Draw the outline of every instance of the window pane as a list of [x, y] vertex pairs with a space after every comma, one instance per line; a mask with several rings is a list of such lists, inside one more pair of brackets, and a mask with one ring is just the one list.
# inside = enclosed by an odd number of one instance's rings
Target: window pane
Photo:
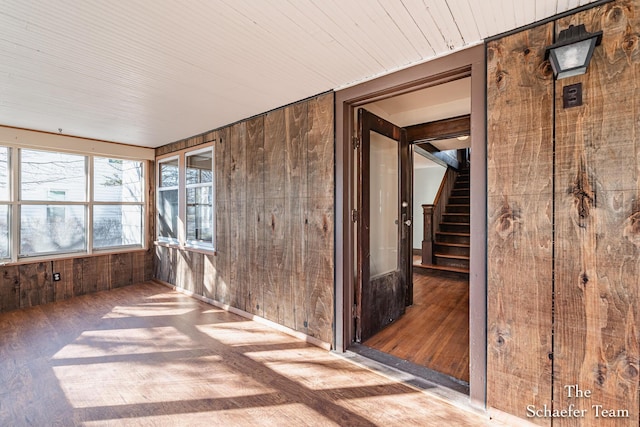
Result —
[[0, 200], [7, 201], [9, 200], [9, 170], [8, 157], [9, 149], [6, 147], [0, 147]]
[[0, 258], [10, 258], [9, 243], [9, 214], [10, 210], [8, 205], [0, 205]]
[[131, 245], [142, 245], [142, 207], [131, 205], [95, 205], [93, 211], [93, 244], [94, 248], [101, 248]]
[[72, 205], [27, 205], [21, 207], [20, 224], [20, 255], [35, 255], [49, 253], [59, 253], [81, 251], [86, 249], [85, 238], [85, 206]]
[[207, 183], [212, 182], [212, 151], [200, 153], [186, 156], [186, 183], [188, 184]]
[[42, 201], [55, 200], [60, 200], [60, 194], [64, 195], [63, 201], [81, 202], [86, 200], [86, 169], [84, 156], [61, 153], [30, 150], [21, 149], [20, 154], [20, 175], [21, 185], [20, 192], [22, 200], [38, 200]]
[[213, 222], [212, 187], [208, 186], [207, 187], [191, 188], [187, 188], [187, 240], [192, 241], [198, 241], [212, 243], [213, 233]]
[[142, 162], [126, 160], [114, 159], [95, 157], [93, 174], [94, 184], [94, 200], [102, 202], [142, 202], [143, 180], [143, 169]]
[[177, 239], [178, 235], [178, 189], [174, 190], [164, 190], [158, 191], [158, 234], [160, 238], [171, 239]]
[[159, 187], [169, 187], [178, 185], [179, 163], [178, 159], [171, 160], [159, 163], [160, 170], [159, 179], [160, 177]]

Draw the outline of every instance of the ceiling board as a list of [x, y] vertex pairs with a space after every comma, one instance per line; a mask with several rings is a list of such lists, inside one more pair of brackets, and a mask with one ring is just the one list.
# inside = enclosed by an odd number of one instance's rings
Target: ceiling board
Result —
[[342, 88], [480, 43], [483, 39], [587, 3], [583, 0], [488, 0], [480, 2], [473, 0], [281, 0], [273, 2], [249, 0], [50, 0], [0, 0], [0, 125], [65, 134], [150, 147], [155, 147], [213, 129], [328, 90]]

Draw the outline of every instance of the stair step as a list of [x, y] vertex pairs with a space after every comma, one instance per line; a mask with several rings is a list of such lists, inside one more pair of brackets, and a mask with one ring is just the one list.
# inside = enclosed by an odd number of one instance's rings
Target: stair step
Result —
[[445, 212], [443, 215], [444, 223], [469, 223], [470, 219], [470, 215], [469, 213], [461, 212]]
[[436, 265], [414, 264], [414, 267], [417, 267], [419, 269], [445, 271], [464, 274], [469, 274], [469, 269], [467, 268], [452, 267], [450, 266]]
[[469, 257], [467, 256], [454, 255], [440, 254], [434, 254], [434, 260], [436, 265], [444, 265], [452, 267], [463, 268], [469, 268]]
[[470, 254], [470, 245], [467, 243], [440, 242], [439, 242], [434, 242], [433, 247], [434, 252], [448, 254], [452, 255], [467, 256], [467, 258]]
[[448, 201], [448, 204], [470, 204], [470, 197], [469, 195], [465, 196], [461, 196], [451, 195]]
[[454, 232], [440, 231], [436, 233], [436, 240], [439, 242], [449, 243], [466, 244], [470, 244], [470, 233], [468, 232], [465, 233], [461, 232]]
[[439, 227], [440, 231], [447, 232], [469, 233], [470, 228], [470, 224], [461, 222], [441, 222]]
[[434, 244], [437, 245], [441, 245], [445, 246], [454, 247], [469, 248], [470, 246], [469, 244], [461, 243], [456, 243], [440, 241], [435, 241]]
[[455, 213], [459, 212], [464, 213], [468, 213], [470, 210], [470, 205], [468, 204], [447, 204], [445, 208], [445, 214], [451, 213]]
[[451, 196], [455, 197], [456, 196], [469, 196], [470, 194], [470, 189], [468, 188], [454, 188], [453, 190], [452, 188]]
[[464, 260], [468, 261], [471, 258], [467, 255], [458, 255], [452, 254], [436, 253], [435, 252], [434, 257], [439, 258], [449, 259]]

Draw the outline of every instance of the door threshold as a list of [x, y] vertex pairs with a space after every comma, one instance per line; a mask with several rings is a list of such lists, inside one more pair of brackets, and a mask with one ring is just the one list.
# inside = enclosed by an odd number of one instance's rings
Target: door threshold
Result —
[[[428, 390], [440, 395], [448, 400], [456, 401], [468, 407], [469, 401], [469, 384], [466, 382], [405, 360], [366, 346], [361, 344], [352, 343], [344, 355], [354, 359], [372, 369], [391, 376], [420, 389]], [[366, 363], [367, 360], [375, 363]], [[396, 375], [392, 375], [394, 370]]]

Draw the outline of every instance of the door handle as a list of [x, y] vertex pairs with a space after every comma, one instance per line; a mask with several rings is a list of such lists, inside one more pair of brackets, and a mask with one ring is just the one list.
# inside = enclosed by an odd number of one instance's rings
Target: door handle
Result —
[[411, 226], [412, 224], [412, 223], [411, 219], [407, 219], [409, 220], [405, 220], [404, 223], [407, 226]]

